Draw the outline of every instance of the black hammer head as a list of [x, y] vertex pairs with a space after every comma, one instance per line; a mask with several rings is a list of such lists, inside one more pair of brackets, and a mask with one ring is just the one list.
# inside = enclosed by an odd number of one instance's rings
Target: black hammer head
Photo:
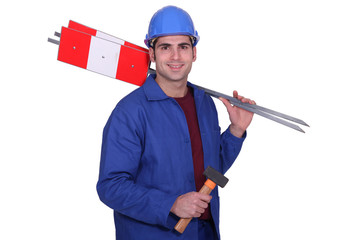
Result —
[[230, 180], [223, 175], [217, 171], [213, 168], [209, 166], [208, 166], [204, 172], [203, 175], [204, 175], [209, 179], [211, 180], [216, 184], [223, 188], [227, 183]]

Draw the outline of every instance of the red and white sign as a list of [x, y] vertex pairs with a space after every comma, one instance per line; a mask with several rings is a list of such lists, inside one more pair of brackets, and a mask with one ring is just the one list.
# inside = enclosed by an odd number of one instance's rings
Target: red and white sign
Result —
[[[77, 30], [69, 28], [62, 27], [58, 56], [58, 60], [98, 73], [127, 82], [140, 86], [145, 82], [150, 62], [148, 50], [111, 36], [101, 32], [70, 21], [69, 25], [78, 29]], [[101, 36], [103, 37], [97, 37], [97, 35]]]

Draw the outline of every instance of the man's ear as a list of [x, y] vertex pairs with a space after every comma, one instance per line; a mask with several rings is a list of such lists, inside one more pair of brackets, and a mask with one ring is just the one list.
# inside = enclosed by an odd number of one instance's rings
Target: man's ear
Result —
[[195, 62], [197, 58], [197, 52], [196, 47], [193, 47], [193, 62]]
[[151, 62], [155, 62], [155, 52], [153, 48], [151, 46], [149, 49], [149, 54]]

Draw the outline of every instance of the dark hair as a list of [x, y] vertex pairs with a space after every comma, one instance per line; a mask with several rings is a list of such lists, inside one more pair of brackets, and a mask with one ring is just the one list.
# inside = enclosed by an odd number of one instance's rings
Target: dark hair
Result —
[[[154, 49], [155, 52], [155, 46], [158, 40], [158, 37], [153, 40], [148, 41], [150, 42], [150, 47]], [[191, 36], [189, 36], [191, 44], [192, 49], [194, 46], [194, 41], [195, 41], [193, 37]]]

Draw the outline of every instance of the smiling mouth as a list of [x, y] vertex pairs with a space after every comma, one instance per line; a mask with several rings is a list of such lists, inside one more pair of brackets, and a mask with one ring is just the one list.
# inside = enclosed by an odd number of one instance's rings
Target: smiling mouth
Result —
[[180, 69], [185, 65], [183, 64], [167, 64], [171, 69], [176, 70]]

